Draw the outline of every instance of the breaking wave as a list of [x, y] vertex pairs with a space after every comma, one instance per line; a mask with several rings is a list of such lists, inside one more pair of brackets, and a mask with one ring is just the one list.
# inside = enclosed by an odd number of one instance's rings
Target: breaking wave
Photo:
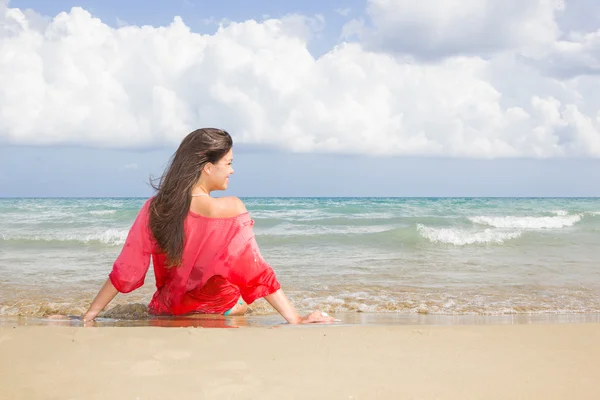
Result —
[[483, 231], [475, 232], [467, 230], [455, 228], [438, 228], [428, 227], [421, 224], [417, 224], [417, 230], [421, 236], [434, 243], [440, 243], [451, 244], [459, 246], [474, 244], [501, 244], [508, 240], [517, 238], [522, 235], [522, 231], [498, 231], [491, 229], [486, 229]]
[[108, 215], [115, 214], [116, 212], [116, 210], [92, 210], [94, 211], [89, 211], [89, 214], [94, 215]]
[[110, 245], [120, 245], [124, 244], [129, 230], [109, 229], [104, 231], [90, 234], [70, 233], [51, 233], [37, 234], [33, 233], [29, 234], [14, 234], [10, 235], [4, 234], [0, 234], [0, 240], [4, 241], [21, 242], [66, 242], [91, 243], [95, 242]]
[[468, 219], [475, 224], [486, 225], [497, 228], [514, 229], [522, 229], [526, 230], [531, 229], [555, 229], [573, 226], [573, 225], [581, 220], [581, 215], [559, 215], [552, 217], [537, 217], [527, 216], [523, 217], [509, 216], [500, 217], [484, 216], [469, 217]]

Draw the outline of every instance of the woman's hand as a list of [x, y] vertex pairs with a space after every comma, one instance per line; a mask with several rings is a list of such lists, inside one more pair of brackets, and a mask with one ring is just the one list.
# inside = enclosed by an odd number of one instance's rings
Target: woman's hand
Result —
[[98, 315], [108, 304], [115, 297], [118, 292], [117, 290], [108, 278], [105, 283], [93, 301], [88, 310], [83, 316], [83, 320], [84, 324], [87, 322], [92, 322]]
[[99, 313], [95, 311], [90, 311], [86, 312], [82, 319], [84, 323], [85, 322], [90, 322], [94, 320], [97, 316]]
[[330, 322], [341, 321], [335, 318], [328, 315], [327, 313], [319, 311], [315, 311], [301, 318], [299, 323], [304, 324], [311, 323]]
[[264, 298], [291, 324], [304, 324], [311, 323], [330, 322], [339, 321], [325, 313], [320, 311], [315, 311], [303, 317], [299, 316], [287, 297], [283, 292], [284, 291], [280, 289]]

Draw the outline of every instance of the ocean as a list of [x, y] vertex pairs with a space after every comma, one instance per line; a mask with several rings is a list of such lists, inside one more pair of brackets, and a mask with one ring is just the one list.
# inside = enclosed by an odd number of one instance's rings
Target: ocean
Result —
[[[285, 291], [301, 312], [319, 309], [332, 313], [359, 314], [496, 316], [543, 314], [600, 314], [600, 198], [244, 198], [245, 203], [255, 223], [255, 233], [263, 256], [274, 269]], [[129, 228], [145, 198], [2, 198], [0, 202], [0, 318], [21, 316], [39, 318], [54, 314], [77, 316], [84, 312], [107, 277], [125, 239]], [[155, 288], [151, 267], [144, 286], [130, 294], [117, 296], [103, 316], [114, 319], [143, 319], [147, 317], [145, 308]], [[274, 314], [272, 308], [262, 299], [250, 306], [249, 316]]]

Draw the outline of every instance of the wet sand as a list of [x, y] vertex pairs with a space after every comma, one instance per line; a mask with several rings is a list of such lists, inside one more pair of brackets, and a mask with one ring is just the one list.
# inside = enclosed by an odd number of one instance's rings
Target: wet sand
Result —
[[229, 329], [134, 327], [99, 327], [3, 325], [0, 329], [0, 399], [169, 399], [174, 398], [243, 399], [600, 399], [600, 323], [569, 323], [564, 324], [483, 325], [380, 325], [376, 326], [320, 325], [295, 327], [287, 326]]

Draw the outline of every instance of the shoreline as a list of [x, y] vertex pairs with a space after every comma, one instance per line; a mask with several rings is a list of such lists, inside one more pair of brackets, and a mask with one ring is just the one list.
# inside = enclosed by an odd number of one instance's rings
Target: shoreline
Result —
[[292, 329], [273, 327], [258, 329], [154, 329], [150, 327], [92, 328], [49, 326], [0, 326], [0, 399], [102, 399], [106, 398], [151, 399], [181, 398], [290, 399], [504, 399], [508, 398], [579, 399], [600, 399], [598, 376], [600, 368], [600, 323], [560, 324], [470, 325], [431, 326], [400, 325], [388, 326], [304, 326]]
[[[600, 323], [600, 313], [554, 314], [549, 313], [537, 314], [477, 315], [412, 314], [402, 313], [333, 313], [332, 315], [342, 321], [330, 325], [349, 327], [362, 326], [452, 326], [475, 325], [532, 325], [543, 324], [547, 325], [564, 324], [587, 324]], [[278, 314], [264, 315], [248, 315], [240, 317], [225, 317], [221, 315], [209, 315], [198, 314], [184, 317], [157, 317], [134, 319], [99, 318], [91, 325], [98, 328], [115, 327], [166, 327], [183, 328], [187, 327], [206, 328], [252, 328], [291, 327]], [[48, 317], [14, 316], [0, 316], [0, 327], [25, 326], [52, 326], [75, 327], [83, 326], [80, 316]]]

